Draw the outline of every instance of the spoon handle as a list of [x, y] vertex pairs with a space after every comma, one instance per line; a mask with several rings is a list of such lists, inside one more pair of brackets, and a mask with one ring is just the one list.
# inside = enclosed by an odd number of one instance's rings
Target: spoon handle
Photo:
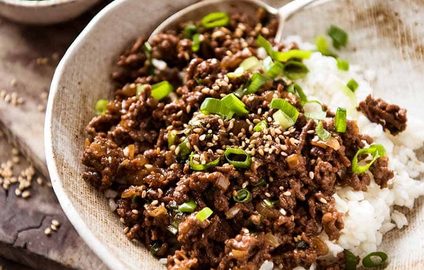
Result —
[[298, 11], [311, 4], [315, 2], [317, 0], [293, 0], [278, 9], [279, 21], [279, 25], [277, 33], [275, 39], [276, 42], [281, 42], [283, 38], [283, 30], [285, 23], [285, 21]]

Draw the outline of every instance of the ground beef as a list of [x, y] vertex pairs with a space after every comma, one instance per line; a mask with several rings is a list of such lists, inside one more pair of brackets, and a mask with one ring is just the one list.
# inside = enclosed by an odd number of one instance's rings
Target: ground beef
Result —
[[[334, 114], [324, 105], [328, 118], [321, 123], [331, 136], [328, 140], [319, 139], [316, 131], [317, 121], [305, 117], [299, 97], [287, 91], [290, 81], [282, 79], [268, 81], [255, 93], [240, 97], [249, 114], [230, 118], [198, 112], [205, 98], [219, 98], [234, 92], [239, 94], [249, 84], [252, 74], [248, 72], [238, 77], [226, 76], [248, 57], [257, 55], [256, 37], [260, 34], [269, 39], [275, 35], [277, 21], [260, 10], [255, 18], [242, 14], [233, 14], [228, 26], [209, 29], [197, 27], [202, 39], [199, 51], [193, 51], [191, 38], [184, 34], [185, 23], [175, 30], [162, 33], [152, 38], [151, 49], [145, 38], [139, 38], [117, 59], [117, 69], [112, 76], [116, 83], [117, 89], [105, 112], [93, 118], [86, 127], [87, 135], [82, 162], [87, 168], [83, 178], [102, 192], [113, 190], [118, 193], [116, 212], [125, 226], [126, 237], [143, 242], [156, 257], [167, 258], [167, 269], [258, 269], [265, 260], [272, 260], [279, 269], [290, 269], [300, 266], [307, 268], [316, 263], [319, 269], [344, 269], [343, 259], [329, 264], [318, 259], [329, 251], [320, 237], [326, 233], [331, 240], [337, 240], [343, 228], [343, 215], [336, 210], [333, 195], [337, 187], [349, 186], [356, 190], [365, 190], [372, 179], [383, 188], [394, 175], [388, 167], [388, 159], [382, 156], [371, 167], [369, 172], [357, 175], [352, 172], [351, 161], [358, 150], [373, 143], [371, 138], [361, 134], [355, 121], [348, 121], [346, 133], [337, 133], [334, 129]], [[380, 122], [393, 133], [405, 129], [405, 111], [369, 97], [361, 105], [361, 109], [373, 120]], [[285, 129], [273, 120], [274, 109], [269, 106], [273, 98], [281, 98], [293, 105], [300, 112], [295, 125]], [[240, 169], [226, 159], [225, 150], [229, 148], [243, 149], [250, 157], [250, 165]], [[153, 85], [167, 79], [176, 89], [164, 99], [156, 100], [152, 95]], [[201, 222], [195, 215], [206, 207], [213, 209], [213, 214]], [[247, 190], [249, 195], [245, 200], [238, 199], [239, 190]], [[178, 209], [185, 203], [195, 204], [191, 210]], [[197, 170], [191, 165], [197, 161], [205, 169]], [[295, 43], [288, 48], [278, 44], [279, 49], [298, 48]], [[154, 65], [163, 61], [166, 65], [159, 69]], [[260, 122], [263, 128], [256, 128]]]
[[371, 121], [382, 125], [384, 129], [390, 131], [391, 134], [395, 135], [401, 132], [406, 129], [407, 117], [407, 113], [406, 109], [401, 108], [397, 105], [393, 104], [390, 104], [379, 98], [374, 98], [369, 94], [366, 99], [359, 104], [359, 110], [363, 112], [368, 118]]

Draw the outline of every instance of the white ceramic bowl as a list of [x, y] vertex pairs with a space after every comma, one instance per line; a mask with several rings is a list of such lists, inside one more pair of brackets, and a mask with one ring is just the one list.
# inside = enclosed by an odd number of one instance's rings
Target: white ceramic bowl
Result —
[[21, 0], [0, 0], [0, 15], [17, 22], [28, 24], [50, 24], [62, 22], [75, 18], [101, 0], [43, 0], [39, 1]]
[[[94, 105], [96, 100], [110, 96], [112, 89], [110, 77], [113, 62], [120, 53], [133, 39], [142, 34], [147, 35], [164, 19], [195, 0], [163, 0], [159, 1], [117, 0], [100, 12], [74, 42], [60, 63], [54, 76], [49, 97], [45, 128], [45, 142], [48, 167], [55, 192], [67, 216], [84, 240], [111, 269], [158, 269], [162, 267], [149, 253], [146, 249], [127, 240], [122, 232], [123, 226], [109, 208], [106, 199], [83, 180], [81, 176], [84, 168], [81, 162], [84, 140], [84, 128], [94, 114]], [[422, 107], [424, 82], [421, 78], [424, 67], [424, 50], [417, 50], [419, 44], [424, 44], [424, 18], [422, 14], [424, 6], [415, 0], [398, 0], [394, 1], [378, 0], [338, 0], [299, 13], [286, 24], [286, 29], [289, 34], [301, 34], [307, 40], [312, 40], [315, 35], [324, 33], [330, 24], [336, 24], [347, 30], [350, 38], [349, 48], [344, 52], [343, 57], [366, 68], [373, 68], [377, 73], [377, 79], [373, 84], [377, 95], [408, 108], [411, 116], [424, 117]], [[423, 199], [419, 203], [406, 229], [390, 233], [383, 243], [384, 250], [391, 254], [392, 262], [391, 269], [421, 269], [424, 256], [424, 230], [420, 229], [424, 219]], [[393, 9], [398, 13], [395, 17]]]

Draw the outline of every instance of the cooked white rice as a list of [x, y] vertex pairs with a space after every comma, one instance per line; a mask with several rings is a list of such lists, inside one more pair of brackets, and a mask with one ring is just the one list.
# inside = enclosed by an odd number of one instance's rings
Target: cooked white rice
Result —
[[[330, 250], [330, 255], [334, 256], [345, 248], [357, 255], [362, 256], [377, 250], [382, 241], [383, 235], [394, 228], [401, 228], [409, 224], [406, 217], [402, 212], [394, 210], [394, 206], [404, 206], [409, 208], [413, 207], [415, 199], [424, 194], [424, 182], [420, 182], [418, 178], [424, 171], [424, 163], [418, 160], [414, 151], [424, 146], [424, 133], [418, 134], [415, 130], [423, 130], [424, 124], [414, 119], [408, 118], [408, 129], [395, 137], [384, 131], [380, 125], [370, 122], [362, 113], [355, 111], [358, 101], [364, 100], [367, 95], [374, 93], [369, 83], [375, 78], [375, 73], [371, 71], [363, 71], [357, 66], [350, 64], [350, 71], [340, 71], [337, 67], [335, 58], [324, 56], [317, 52], [304, 62], [310, 71], [305, 78], [298, 82], [309, 98], [319, 100], [326, 104], [334, 111], [339, 107], [344, 107], [348, 109], [348, 118], [357, 120], [361, 133], [371, 136], [375, 142], [384, 145], [390, 160], [389, 165], [395, 175], [389, 184], [388, 188], [381, 189], [373, 180], [366, 192], [356, 191], [349, 187], [338, 189], [334, 196], [337, 209], [344, 214], [344, 228], [340, 237], [337, 241], [333, 242], [326, 240]], [[359, 87], [355, 93], [357, 101], [353, 102], [342, 90], [344, 86], [352, 77], [359, 83]], [[313, 45], [306, 43], [302, 43], [299, 37], [289, 37], [286, 42], [297, 42], [302, 49], [313, 49]], [[324, 234], [322, 239], [328, 239]]]

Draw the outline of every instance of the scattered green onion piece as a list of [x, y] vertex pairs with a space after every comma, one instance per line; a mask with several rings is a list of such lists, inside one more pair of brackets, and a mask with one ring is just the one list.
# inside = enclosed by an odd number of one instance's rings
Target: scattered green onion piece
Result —
[[178, 157], [183, 160], [185, 160], [189, 155], [191, 151], [189, 143], [187, 138], [184, 140], [177, 146], [179, 149]]
[[203, 171], [208, 169], [212, 167], [214, 167], [218, 165], [220, 161], [220, 158], [218, 158], [208, 163], [204, 164], [200, 164], [194, 163], [193, 158], [194, 154], [193, 151], [190, 155], [189, 159], [189, 163], [190, 169], [194, 170], [195, 171]]
[[243, 188], [243, 189], [238, 190], [235, 196], [233, 196], [233, 199], [237, 202], [242, 203], [249, 202], [251, 199], [251, 194], [248, 190]]
[[294, 94], [298, 95], [302, 105], [304, 105], [308, 100], [307, 96], [306, 95], [303, 90], [298, 84], [294, 83], [295, 84], [291, 84], [288, 88], [287, 91]]
[[234, 78], [238, 78], [243, 75], [244, 71], [244, 69], [240, 67], [238, 67], [235, 71], [231, 72], [228, 72], [226, 75], [227, 77], [231, 79]]
[[151, 254], [155, 256], [159, 251], [162, 245], [157, 242], [153, 242], [155, 243], [152, 246], [151, 244], [150, 250]]
[[97, 115], [102, 115], [106, 113], [107, 111], [108, 100], [104, 99], [101, 99], [97, 101], [95, 105], [95, 111]]
[[280, 110], [279, 110], [273, 114], [273, 118], [276, 123], [280, 125], [282, 129], [286, 129], [294, 125], [295, 123], [292, 119], [283, 112]]
[[348, 71], [350, 66], [348, 61], [345, 60], [340, 58], [337, 58], [336, 61], [337, 61], [337, 65], [338, 69], [344, 71]]
[[276, 203], [268, 199], [264, 199], [263, 201], [266, 206], [272, 208], [274, 205]]
[[248, 86], [246, 92], [246, 94], [251, 94], [257, 92], [268, 80], [268, 78], [263, 75], [259, 73], [254, 73], [251, 78]]
[[272, 57], [276, 60], [283, 62], [285, 62], [292, 59], [306, 59], [310, 58], [312, 51], [294, 49], [289, 51], [281, 52], [276, 51], [273, 53], [274, 57]]
[[227, 95], [221, 99], [222, 104], [228, 108], [236, 114], [240, 116], [243, 116], [248, 114], [249, 112], [246, 108], [244, 103], [234, 94], [233, 93]]
[[323, 122], [322, 121], [318, 121], [320, 122], [318, 123], [315, 130], [317, 135], [322, 141], [326, 141], [331, 137], [331, 133], [326, 130], [323, 126]]
[[227, 13], [223, 12], [213, 12], [208, 14], [201, 19], [201, 24], [206, 28], [211, 28], [225, 26], [229, 24], [230, 20], [230, 19]]
[[356, 256], [351, 252], [348, 250], [344, 250], [345, 260], [345, 270], [356, 270], [357, 268], [358, 261]]
[[136, 89], [136, 95], [139, 96], [144, 92], [146, 85], [147, 84], [137, 84]]
[[[374, 144], [366, 148], [365, 148], [358, 150], [354, 157], [352, 161], [352, 172], [356, 174], [360, 174], [366, 172], [375, 161], [379, 158], [385, 156], [385, 150], [383, 146], [379, 144]], [[359, 156], [364, 155], [365, 155], [368, 154], [372, 156], [372, 160], [367, 162], [365, 165], [359, 165], [359, 161], [358, 160]]]
[[169, 147], [175, 144], [177, 140], [177, 132], [174, 130], [172, 130], [168, 132], [167, 140], [168, 144], [168, 148]]
[[197, 219], [201, 222], [202, 222], [209, 218], [213, 213], [213, 211], [208, 207], [204, 207], [203, 209], [199, 211], [196, 215], [196, 219]]
[[262, 62], [262, 64], [265, 71], [266, 69], [266, 71], [270, 69], [274, 63], [274, 62], [270, 56], [267, 56]]
[[253, 130], [256, 132], [259, 132], [267, 128], [267, 122], [264, 120], [263, 120], [259, 122], [254, 126]]
[[351, 79], [350, 79], [346, 85], [352, 92], [355, 92], [359, 86], [359, 84], [355, 81], [357, 80]]
[[308, 119], [322, 120], [326, 118], [326, 112], [322, 110], [322, 106], [320, 102], [316, 100], [310, 100], [303, 104], [303, 108], [305, 117], [310, 118]]
[[346, 132], [347, 124], [347, 112], [345, 108], [343, 108], [339, 107], [338, 109], [337, 107], [336, 115], [334, 120], [335, 122], [335, 126], [336, 132], [342, 133]]
[[362, 261], [362, 265], [367, 268], [371, 268], [384, 266], [386, 263], [388, 259], [388, 255], [386, 253], [376, 251], [378, 252], [373, 252], [364, 257]]
[[273, 98], [269, 106], [273, 109], [278, 109], [281, 111], [290, 118], [293, 122], [294, 123], [296, 123], [299, 113], [297, 109], [287, 101], [283, 99], [279, 98]]
[[193, 35], [192, 42], [192, 51], [195, 52], [199, 51], [200, 47], [200, 42], [201, 44], [200, 38], [200, 34], [197, 33]]
[[235, 148], [227, 148], [224, 153], [226, 160], [236, 168], [249, 168], [251, 164], [251, 159], [250, 155], [246, 153], [243, 149]]
[[167, 228], [167, 230], [174, 235], [176, 235], [178, 232], [178, 228], [171, 224], [172, 225], [168, 225]]
[[200, 111], [204, 114], [217, 114], [221, 116], [229, 119], [233, 117], [234, 113], [231, 109], [225, 106], [221, 100], [213, 98], [206, 98], [202, 103], [200, 109]]
[[245, 71], [252, 71], [257, 69], [261, 66], [261, 62], [254, 56], [252, 56], [247, 58], [238, 66], [243, 69]]
[[191, 23], [187, 24], [184, 28], [183, 33], [183, 37], [189, 39], [191, 39], [196, 32], [197, 32], [197, 28], [194, 24]]
[[152, 85], [152, 91], [151, 93], [152, 97], [156, 99], [156, 100], [160, 100], [168, 96], [173, 90], [174, 89], [172, 85], [167, 81], [163, 81]]
[[273, 57], [274, 51], [272, 46], [270, 42], [261, 35], [259, 35], [256, 40], [257, 45], [264, 48], [267, 54], [271, 57]]
[[320, 35], [315, 38], [315, 44], [317, 49], [322, 55], [327, 56], [331, 56], [335, 57], [338, 56], [329, 49], [329, 45], [325, 36]]
[[293, 60], [291, 60], [286, 63], [285, 63], [283, 71], [286, 76], [290, 79], [293, 80], [300, 79], [306, 76], [306, 75], [309, 71], [307, 67], [301, 62]]
[[143, 49], [145, 53], [148, 58], [151, 58], [152, 48], [149, 42], [145, 42], [143, 46]]
[[190, 213], [194, 212], [197, 206], [196, 202], [192, 200], [189, 201], [182, 204], [178, 207], [178, 211], [184, 213]]
[[266, 73], [266, 76], [270, 78], [270, 79], [274, 79], [279, 76], [282, 75], [283, 72], [285, 67], [282, 63], [278, 62], [274, 62], [276, 63], [273, 63]]
[[327, 32], [327, 34], [331, 37], [333, 45], [336, 49], [339, 49], [346, 46], [348, 41], [348, 34], [342, 29], [336, 26], [332, 25], [331, 25]]

